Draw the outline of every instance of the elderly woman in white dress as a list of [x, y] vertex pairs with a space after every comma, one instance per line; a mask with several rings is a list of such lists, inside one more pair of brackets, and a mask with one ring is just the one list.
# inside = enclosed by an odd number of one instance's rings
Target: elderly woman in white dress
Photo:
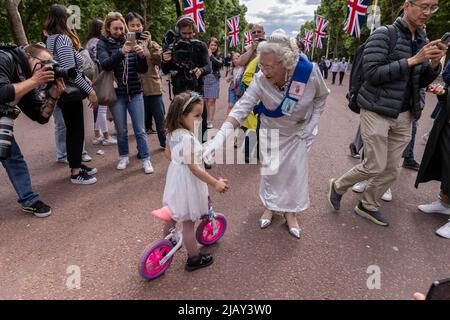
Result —
[[324, 110], [326, 101], [329, 91], [316, 64], [312, 64], [305, 56], [292, 48], [288, 37], [280, 32], [271, 35], [264, 44], [259, 47], [259, 66], [261, 71], [256, 74], [253, 81], [242, 98], [237, 102], [219, 131], [212, 140], [206, 143], [204, 147], [204, 158], [210, 162], [215, 153], [242, 123], [257, 104], [261, 102], [258, 106], [262, 164], [261, 173], [260, 198], [265, 209], [260, 221], [260, 227], [264, 229], [271, 225], [274, 214], [283, 214], [286, 220], [290, 234], [296, 238], [300, 238], [300, 229], [296, 215], [310, 206], [308, 186], [308, 152], [316, 135], [320, 116]]

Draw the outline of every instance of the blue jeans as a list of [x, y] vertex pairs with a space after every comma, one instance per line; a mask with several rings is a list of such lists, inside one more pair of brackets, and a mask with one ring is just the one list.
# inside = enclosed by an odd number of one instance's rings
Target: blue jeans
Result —
[[162, 95], [157, 95], [153, 96], [144, 96], [145, 110], [145, 124], [147, 130], [151, 128], [151, 121], [152, 115], [155, 120], [156, 126], [159, 142], [161, 147], [166, 147], [165, 122], [165, 112]]
[[144, 122], [144, 104], [143, 95], [139, 94], [130, 97], [126, 96], [118, 96], [118, 100], [114, 106], [110, 108], [117, 131], [117, 136], [119, 155], [121, 159], [129, 156], [128, 132], [127, 117], [127, 110], [130, 115], [137, 143], [137, 148], [142, 160], [150, 159], [150, 153]]
[[17, 143], [14, 138], [12, 143], [11, 152], [11, 156], [9, 159], [0, 161], [6, 170], [9, 178], [15, 190], [19, 197], [18, 203], [24, 206], [30, 206], [40, 199], [38, 195], [32, 191], [31, 180], [29, 173], [28, 168], [20, 149]]

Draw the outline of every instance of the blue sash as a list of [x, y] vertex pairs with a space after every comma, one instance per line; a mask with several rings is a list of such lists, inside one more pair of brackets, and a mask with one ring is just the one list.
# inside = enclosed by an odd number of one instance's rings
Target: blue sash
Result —
[[276, 118], [284, 116], [290, 116], [294, 112], [298, 102], [301, 98], [303, 96], [304, 90], [309, 79], [313, 69], [313, 65], [308, 59], [306, 55], [300, 54], [299, 60], [294, 72], [292, 79], [286, 92], [284, 98], [279, 106], [274, 110], [268, 110], [261, 101], [256, 107], [255, 105], [253, 112], [258, 115], [258, 129], [260, 122], [260, 115], [263, 114], [269, 117]]

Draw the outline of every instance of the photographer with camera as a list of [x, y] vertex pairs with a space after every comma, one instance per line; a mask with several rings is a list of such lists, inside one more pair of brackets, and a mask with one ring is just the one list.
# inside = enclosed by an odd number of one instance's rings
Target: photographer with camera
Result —
[[[51, 215], [51, 208], [40, 200], [39, 195], [32, 191], [31, 180], [27, 165], [18, 145], [13, 136], [13, 127], [14, 121], [22, 111], [31, 119], [41, 124], [46, 124], [52, 114], [58, 100], [65, 88], [63, 79], [55, 79], [53, 68], [45, 63], [53, 58], [49, 51], [44, 47], [37, 45], [29, 45], [24, 49], [13, 46], [0, 46], [0, 160], [7, 172], [9, 178], [19, 197], [18, 201], [23, 211], [32, 213], [37, 217], [43, 218]], [[44, 98], [37, 89], [49, 83], [53, 83]]]
[[95, 184], [97, 180], [93, 175], [97, 173], [97, 169], [88, 167], [82, 164], [82, 154], [84, 142], [84, 127], [83, 100], [87, 97], [91, 108], [98, 108], [98, 100], [95, 92], [84, 76], [82, 70], [83, 62], [83, 58], [78, 51], [81, 49], [81, 43], [75, 30], [69, 28], [67, 22], [69, 19], [70, 15], [66, 7], [61, 5], [55, 4], [50, 7], [44, 30], [48, 34], [47, 43], [47, 47], [53, 54], [55, 59], [60, 65], [53, 66], [61, 70], [63, 76], [68, 78], [66, 82], [67, 87], [58, 104], [62, 112], [65, 124], [67, 129], [66, 134], [67, 157], [71, 171], [71, 182], [75, 184], [88, 185]]
[[[203, 77], [211, 73], [211, 66], [208, 49], [207, 45], [203, 42], [194, 38], [196, 30], [195, 22], [190, 16], [181, 16], [177, 21], [175, 30], [169, 30], [166, 34], [164, 40], [162, 70], [164, 74], [170, 73], [174, 95], [177, 95], [186, 90], [195, 91], [203, 95]], [[203, 120], [202, 125], [202, 135], [207, 129], [207, 108], [204, 108], [202, 116]]]

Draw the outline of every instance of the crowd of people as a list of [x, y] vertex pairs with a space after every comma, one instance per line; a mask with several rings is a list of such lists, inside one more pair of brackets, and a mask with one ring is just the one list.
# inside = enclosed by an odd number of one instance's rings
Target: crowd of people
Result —
[[[127, 119], [129, 114], [136, 139], [139, 159], [146, 174], [154, 173], [147, 133], [155, 132], [170, 164], [162, 203], [171, 210], [173, 220], [164, 226], [164, 237], [177, 221], [183, 224], [184, 235], [183, 240], [188, 253], [186, 269], [190, 271], [210, 265], [213, 261], [212, 255], [199, 253], [195, 239], [194, 224], [202, 216], [208, 213], [208, 185], [222, 193], [231, 188], [228, 179], [216, 179], [206, 171], [214, 162], [214, 157], [237, 128], [246, 130], [245, 149], [247, 163], [253, 156], [261, 160], [261, 179], [259, 195], [265, 209], [259, 220], [260, 229], [269, 228], [276, 214], [285, 217], [288, 233], [298, 239], [302, 236], [297, 217], [309, 207], [308, 155], [319, 131], [319, 123], [330, 91], [325, 82], [331, 70], [333, 86], [339, 72], [339, 86], [352, 67], [347, 58], [330, 60], [324, 57], [317, 63], [312, 63], [303, 52], [304, 46], [300, 35], [294, 41], [279, 29], [267, 37], [263, 26], [256, 24], [251, 31], [254, 41], [245, 52], [231, 54], [225, 77], [228, 84], [228, 116], [214, 137], [208, 141], [205, 132], [214, 127], [216, 103], [220, 95], [220, 79], [226, 63], [220, 52], [220, 42], [214, 36], [206, 43], [195, 38], [195, 21], [187, 16], [178, 17], [174, 31], [181, 40], [167, 47], [159, 45], [147, 30], [143, 17], [134, 11], [124, 15], [112, 11], [102, 20], [96, 20], [91, 23], [86, 43], [82, 44], [76, 32], [67, 25], [69, 14], [63, 5], [52, 5], [44, 26], [43, 43], [10, 50], [13, 54], [0, 50], [0, 102], [12, 108], [17, 105], [32, 119], [45, 124], [53, 114], [55, 122], [56, 159], [70, 167], [70, 181], [75, 184], [87, 185], [96, 183], [98, 170], [85, 165], [90, 159], [85, 150], [85, 134], [83, 104], [91, 106], [94, 113], [94, 144], [117, 145], [118, 153], [117, 170], [125, 170], [130, 162]], [[393, 23], [398, 37], [394, 55], [389, 55], [389, 31], [384, 26], [375, 30], [367, 41], [363, 57], [364, 80], [357, 98], [362, 120], [357, 136], [360, 147], [351, 148], [353, 157], [358, 155], [363, 161], [340, 177], [329, 180], [327, 199], [333, 210], [339, 211], [344, 194], [350, 188], [363, 194], [354, 210], [356, 214], [382, 226], [389, 226], [387, 218], [381, 213], [379, 199], [392, 200], [390, 188], [397, 178], [399, 163], [404, 154], [405, 162], [419, 171], [416, 185], [432, 180], [442, 181], [439, 201], [418, 207], [422, 212], [450, 214], [450, 114], [448, 87], [432, 84], [442, 71], [442, 59], [447, 51], [447, 45], [439, 40], [428, 41], [423, 26], [433, 15], [434, 0], [420, 0], [425, 3], [421, 7], [405, 1], [403, 14]], [[12, 139], [11, 156], [2, 160], [24, 211], [43, 217], [51, 215], [51, 209], [33, 192], [27, 166], [18, 146]], [[407, 151], [423, 109], [425, 90], [439, 97], [439, 111], [429, 136], [422, 163], [412, 165], [411, 155]], [[174, 96], [166, 115], [161, 84], [162, 73], [170, 76]], [[63, 68], [76, 71], [69, 80], [55, 79], [55, 72], [47, 63], [54, 59]], [[278, 153], [272, 152], [271, 133], [274, 129], [279, 131]], [[106, 105], [104, 93], [113, 87], [115, 94], [114, 102]], [[443, 237], [450, 238], [450, 222], [437, 231]], [[178, 48], [188, 43], [193, 55], [185, 57]], [[20, 64], [24, 76], [16, 77], [13, 66]], [[101, 75], [110, 75], [111, 82], [97, 83]], [[87, 75], [87, 61], [96, 69], [91, 76]], [[113, 120], [116, 139], [110, 132], [108, 120]], [[42, 94], [38, 90], [48, 83], [54, 83]], [[444, 78], [448, 82], [450, 64], [447, 64]], [[276, 170], [271, 170], [273, 163], [278, 163]]]

